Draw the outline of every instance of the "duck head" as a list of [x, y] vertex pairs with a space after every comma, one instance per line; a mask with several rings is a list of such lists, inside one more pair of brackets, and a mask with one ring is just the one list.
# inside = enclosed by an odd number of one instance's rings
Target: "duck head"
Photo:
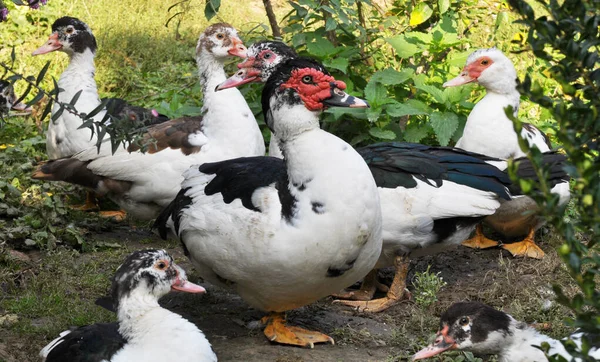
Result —
[[47, 42], [34, 51], [32, 55], [39, 55], [59, 50], [71, 55], [78, 53], [83, 53], [88, 49], [95, 54], [97, 47], [96, 40], [91, 30], [87, 24], [76, 18], [70, 17], [63, 17], [56, 20], [52, 26], [52, 33]]
[[500, 92], [514, 92], [516, 85], [516, 71], [510, 59], [504, 55], [501, 51], [495, 48], [481, 49], [476, 51], [469, 55], [465, 66], [459, 76], [444, 83], [443, 86], [448, 87], [458, 86], [473, 82], [477, 82], [489, 90]]
[[207, 52], [213, 55], [214, 58], [223, 60], [228, 57], [235, 56], [245, 58], [247, 50], [237, 33], [236, 29], [230, 25], [225, 23], [218, 23], [209, 26], [200, 36], [197, 44], [196, 51], [197, 57], [203, 52]]
[[261, 41], [249, 46], [247, 53], [247, 57], [244, 62], [238, 64], [239, 71], [218, 86], [216, 90], [221, 90], [234, 87], [238, 87], [244, 84], [252, 82], [266, 82], [276, 68], [287, 60], [298, 57], [297, 53], [290, 47], [284, 43], [275, 41]]
[[461, 302], [453, 305], [441, 316], [440, 328], [436, 335], [435, 341], [414, 355], [413, 360], [425, 359], [453, 349], [466, 349], [474, 352], [489, 353], [500, 353], [507, 345], [507, 339], [511, 334], [510, 329], [512, 318], [507, 314], [481, 303], [475, 302]]
[[191, 293], [205, 293], [205, 288], [188, 281], [184, 270], [174, 262], [173, 258], [164, 250], [147, 249], [135, 252], [129, 255], [123, 263], [118, 269], [113, 280], [111, 291], [112, 299], [117, 310], [122, 301], [135, 295], [134, 298], [143, 299], [148, 298], [157, 300], [171, 291], [179, 291]]
[[314, 60], [303, 58], [292, 58], [277, 67], [269, 78], [263, 90], [261, 101], [267, 124], [271, 130], [279, 136], [297, 129], [303, 129], [307, 127], [318, 127], [318, 115], [325, 109], [329, 107], [340, 107], [363, 108], [368, 107], [368, 103], [361, 99], [350, 95], [345, 92], [346, 84], [333, 78], [321, 64]]

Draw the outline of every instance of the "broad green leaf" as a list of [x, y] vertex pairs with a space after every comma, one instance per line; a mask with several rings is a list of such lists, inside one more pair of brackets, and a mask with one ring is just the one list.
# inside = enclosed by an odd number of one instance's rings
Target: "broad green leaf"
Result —
[[206, 3], [204, 13], [207, 20], [209, 20], [213, 18], [218, 12], [221, 5], [221, 0], [206, 0]]
[[348, 59], [346, 58], [339, 57], [334, 59], [329, 60], [325, 60], [323, 63], [326, 67], [331, 68], [337, 69], [346, 74], [349, 63]]
[[407, 115], [422, 115], [429, 114], [431, 111], [428, 106], [424, 103], [420, 101], [414, 99], [410, 99], [405, 102], [401, 103], [397, 103], [391, 104], [386, 106], [386, 111], [390, 116], [395, 117], [401, 117]]
[[427, 49], [424, 45], [420, 44], [415, 44], [407, 41], [404, 34], [389, 38], [384, 38], [396, 51], [398, 56], [402, 58], [407, 58], [422, 52]]
[[429, 94], [434, 98], [436, 102], [441, 103], [446, 103], [446, 97], [443, 91], [435, 86], [425, 83], [426, 77], [424, 74], [419, 74], [418, 76], [414, 77], [415, 87]]
[[336, 50], [334, 45], [330, 41], [325, 38], [321, 37], [316, 37], [314, 42], [309, 42], [307, 45], [307, 49], [310, 54], [317, 57], [321, 58], [325, 58], [334, 54]]
[[376, 122], [380, 118], [382, 111], [383, 110], [381, 106], [370, 106], [372, 107], [366, 109], [366, 115], [369, 122], [372, 123]]
[[421, 24], [429, 19], [433, 13], [433, 11], [427, 3], [421, 2], [414, 8], [410, 16], [409, 25], [414, 27], [415, 26]]
[[369, 134], [376, 138], [387, 140], [392, 140], [396, 139], [396, 135], [393, 131], [389, 130], [385, 130], [378, 128], [374, 127], [369, 130]]
[[504, 11], [503, 11], [499, 13], [498, 14], [496, 20], [495, 27], [495, 31], [497, 31], [504, 25], [509, 23], [509, 17], [508, 12]]
[[367, 120], [366, 112], [366, 108], [357, 108], [337, 107], [333, 107], [326, 110], [325, 113], [332, 114], [336, 121], [337, 120], [346, 115], [350, 115], [355, 118], [362, 120]]
[[420, 126], [408, 127], [402, 134], [403, 141], [417, 143], [419, 142], [428, 135], [429, 131], [429, 127], [426, 125], [422, 126]]
[[449, 9], [450, 5], [450, 0], [438, 0], [438, 7], [440, 14], [443, 14]]
[[384, 85], [376, 81], [371, 80], [366, 86], [364, 91], [366, 99], [372, 106], [380, 105], [387, 97], [387, 91]]
[[407, 42], [416, 44], [417, 43], [429, 44], [432, 42], [433, 38], [432, 34], [415, 31], [411, 31], [413, 32], [408, 32], [404, 34]]
[[381, 83], [385, 85], [395, 85], [402, 84], [413, 76], [414, 70], [410, 68], [404, 69], [401, 72], [391, 68], [387, 68], [377, 72], [371, 77], [371, 81], [376, 81]]
[[328, 17], [330, 18], [327, 18], [325, 30], [328, 31], [336, 29], [337, 25], [337, 24], [334, 18], [332, 17]]
[[439, 112], [437, 111], [430, 114], [430, 123], [439, 142], [441, 146], [447, 146], [452, 136], [456, 131], [458, 127], [459, 121], [457, 115], [451, 112]]
[[43, 79], [47, 71], [50, 64], [50, 60], [49, 62], [48, 60], [38, 75], [37, 79], [36, 77], [36, 83], [35, 81], [36, 86], [40, 84], [40, 83]]

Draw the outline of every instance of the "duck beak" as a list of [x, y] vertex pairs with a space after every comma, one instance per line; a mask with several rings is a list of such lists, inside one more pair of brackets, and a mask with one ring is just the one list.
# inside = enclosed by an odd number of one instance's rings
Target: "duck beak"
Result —
[[173, 265], [177, 272], [177, 276], [175, 280], [171, 286], [171, 291], [178, 291], [190, 293], [204, 293], [207, 291], [203, 287], [190, 282], [187, 279], [184, 271], [178, 265]]
[[449, 327], [445, 325], [442, 330], [437, 333], [435, 341], [431, 344], [415, 354], [412, 359], [413, 361], [428, 358], [439, 354], [445, 351], [457, 348], [457, 344], [452, 337], [448, 336]]
[[443, 87], [451, 87], [458, 86], [473, 82], [477, 80], [477, 78], [473, 77], [470, 76], [469, 73], [465, 67], [461, 73], [460, 75], [453, 79], [448, 81], [443, 84]]
[[27, 106], [25, 103], [21, 102], [18, 103], [13, 105], [12, 108], [14, 110], [25, 112], [32, 112], [32, 107]]
[[34, 51], [32, 54], [34, 56], [47, 53], [58, 50], [62, 48], [62, 44], [58, 41], [58, 34], [59, 33], [55, 32], [50, 35], [50, 36], [47, 42], [43, 45]]
[[216, 87], [214, 91], [218, 91], [234, 87], [238, 87], [245, 84], [260, 80], [259, 79], [260, 72], [254, 68], [243, 68], [223, 82]]
[[337, 83], [342, 83], [338, 81], [331, 83], [331, 96], [328, 98], [322, 101], [323, 105], [331, 107], [338, 107], [361, 108], [369, 108], [369, 104], [365, 100], [349, 95], [341, 89], [346, 89], [344, 84], [341, 88]]
[[228, 54], [242, 58], [246, 58], [247, 54], [247, 49], [239, 38], [235, 37], [232, 38], [232, 43], [233, 43], [231, 47], [228, 51]]

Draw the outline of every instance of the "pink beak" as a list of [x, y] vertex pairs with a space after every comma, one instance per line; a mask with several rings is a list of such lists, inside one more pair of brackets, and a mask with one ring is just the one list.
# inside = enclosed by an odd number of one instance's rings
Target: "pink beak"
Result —
[[233, 56], [237, 56], [241, 58], [246, 58], [247, 54], [247, 49], [239, 38], [234, 37], [232, 40], [233, 44], [231, 48], [228, 51], [229, 54]]
[[178, 274], [176, 281], [172, 284], [171, 289], [172, 290], [190, 293], [204, 293], [207, 291], [203, 287], [196, 284], [190, 282], [186, 280], [182, 280]]
[[447, 335], [449, 328], [446, 324], [442, 330], [438, 332], [436, 336], [436, 340], [431, 344], [415, 354], [413, 357], [413, 361], [428, 358], [439, 354], [445, 351], [458, 348], [453, 338]]
[[451, 87], [458, 86], [473, 82], [477, 80], [477, 78], [471, 77], [466, 69], [463, 69], [463, 70], [460, 75], [453, 79], [448, 81], [443, 84], [443, 87]]
[[32, 54], [34, 56], [47, 53], [58, 50], [62, 48], [62, 44], [58, 41], [58, 33], [54, 32], [50, 36], [47, 42], [43, 45], [34, 51]]
[[216, 87], [215, 91], [217, 91], [240, 86], [254, 81], [258, 81], [259, 79], [260, 72], [253, 68], [245, 68], [240, 70], [236, 73], [220, 84]]

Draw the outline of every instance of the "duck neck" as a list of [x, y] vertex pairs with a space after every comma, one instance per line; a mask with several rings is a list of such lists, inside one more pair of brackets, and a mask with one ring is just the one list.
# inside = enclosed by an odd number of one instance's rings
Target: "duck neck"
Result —
[[153, 295], [146, 292], [145, 293], [133, 291], [127, 296], [120, 299], [118, 307], [119, 332], [127, 339], [133, 338], [138, 335], [144, 324], [142, 322], [146, 315], [153, 311], [162, 309], [158, 302], [158, 299]]
[[292, 141], [305, 132], [320, 129], [319, 122], [319, 111], [313, 111], [309, 110], [299, 101], [292, 104], [282, 101], [291, 97], [298, 97], [297, 94], [289, 94], [287, 90], [276, 96], [271, 99], [267, 117], [269, 118], [268, 123], [279, 142], [279, 145], [285, 157], [289, 147], [290, 141]]
[[552, 343], [556, 341], [553, 339], [540, 333], [525, 323], [513, 320], [509, 329], [509, 336], [506, 337], [505, 344], [497, 349], [502, 361], [515, 361], [514, 357], [519, 355], [528, 357], [532, 360], [538, 360], [537, 357], [544, 357], [544, 353], [539, 349], [534, 346], [539, 346], [544, 342]]
[[95, 74], [95, 66], [94, 61], [95, 53], [88, 48], [81, 53], [78, 52], [70, 54], [70, 61], [64, 72], [62, 73], [58, 82], [59, 87], [63, 89], [59, 95], [61, 101], [65, 102], [69, 102], [75, 94], [81, 90], [83, 91], [80, 97], [81, 102], [86, 98], [89, 98], [85, 101], [94, 101], [99, 105], [97, 86], [94, 78]]
[[199, 74], [200, 82], [202, 89], [205, 98], [211, 95], [217, 94], [220, 92], [215, 92], [215, 89], [218, 85], [226, 80], [226, 74], [224, 70], [224, 59], [216, 59], [213, 54], [209, 53], [207, 50], [201, 50], [196, 58], [196, 61]]

